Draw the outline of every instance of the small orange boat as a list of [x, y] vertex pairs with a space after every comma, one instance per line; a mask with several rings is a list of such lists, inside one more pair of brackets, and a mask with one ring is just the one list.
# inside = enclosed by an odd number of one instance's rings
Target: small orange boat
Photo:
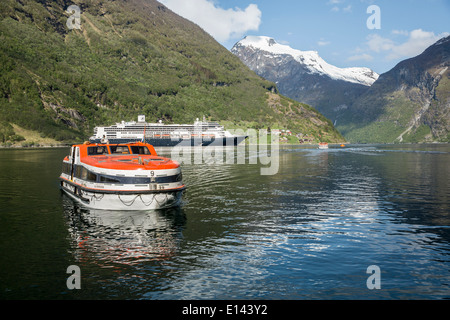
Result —
[[167, 208], [179, 205], [181, 201], [183, 191], [185, 187], [182, 181], [182, 175], [179, 163], [168, 158], [158, 156], [152, 145], [140, 142], [121, 144], [94, 144], [88, 142], [71, 146], [70, 154], [63, 159], [62, 172], [60, 176], [61, 189], [72, 198], [91, 208], [109, 210], [146, 210]]

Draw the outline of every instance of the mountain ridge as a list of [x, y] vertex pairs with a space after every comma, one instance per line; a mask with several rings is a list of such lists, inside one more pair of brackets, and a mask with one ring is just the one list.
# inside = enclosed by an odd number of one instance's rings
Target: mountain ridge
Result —
[[[76, 0], [33, 1], [29, 0], [4, 0], [0, 5], [0, 142], [8, 141], [11, 136], [11, 124], [39, 132], [44, 137], [60, 140], [86, 139], [96, 125], [107, 125], [124, 120], [136, 119], [138, 114], [144, 114], [152, 121], [162, 120], [168, 123], [192, 123], [196, 117], [228, 122], [229, 127], [268, 128], [288, 128], [293, 131], [310, 133], [313, 137], [342, 142], [343, 137], [336, 131], [331, 122], [313, 108], [280, 95], [280, 104], [272, 104], [267, 93], [279, 94], [275, 84], [259, 77], [197, 25], [175, 14], [159, 2], [152, 0], [106, 1]], [[81, 29], [68, 29], [66, 23], [71, 14], [65, 10], [73, 4], [80, 8]], [[290, 104], [293, 113], [285, 111]]]
[[450, 36], [441, 39], [427, 48], [419, 55], [399, 62], [395, 67], [380, 76], [378, 80], [363, 94], [355, 100], [351, 107], [342, 116], [342, 120], [338, 126], [350, 139], [362, 142], [372, 142], [375, 136], [379, 142], [450, 142]]
[[[284, 45], [277, 44], [272, 38], [261, 36], [248, 37], [236, 43], [231, 50], [241, 61], [257, 74], [266, 79], [275, 82], [280, 93], [290, 98], [313, 106], [334, 123], [339, 117], [351, 104], [354, 100], [367, 90], [369, 84], [379, 76], [368, 68], [357, 68], [359, 75], [365, 72], [370, 75], [362, 81], [355, 81], [352, 72], [353, 68], [343, 69], [331, 66], [318, 56], [317, 52], [296, 50]], [[348, 75], [349, 69], [351, 81], [342, 81], [342, 71]], [[335, 77], [323, 71], [330, 70], [333, 71], [337, 70], [340, 72], [331, 72], [341, 76]]]
[[267, 37], [258, 37], [249, 41], [238, 42], [232, 50], [244, 63], [262, 77], [276, 83], [281, 93], [295, 100], [310, 104], [315, 107], [334, 123], [337, 129], [351, 142], [378, 143], [411, 142], [450, 142], [450, 71], [450, 38], [446, 37], [436, 42], [419, 55], [402, 61], [392, 69], [378, 76], [370, 86], [331, 79], [310, 71], [310, 67], [294, 57], [297, 52], [306, 53], [284, 46], [276, 49], [270, 48], [276, 45], [275, 41]]
[[303, 51], [291, 48], [290, 46], [277, 43], [274, 39], [266, 36], [247, 36], [235, 44], [231, 50], [234, 53], [239, 56], [240, 47], [245, 47], [263, 51], [276, 55], [290, 55], [298, 62], [304, 65], [308, 69], [310, 73], [325, 75], [335, 80], [340, 80], [369, 86], [373, 84], [378, 77], [378, 74], [366, 67], [361, 67], [339, 68], [328, 63], [320, 57], [317, 51]]

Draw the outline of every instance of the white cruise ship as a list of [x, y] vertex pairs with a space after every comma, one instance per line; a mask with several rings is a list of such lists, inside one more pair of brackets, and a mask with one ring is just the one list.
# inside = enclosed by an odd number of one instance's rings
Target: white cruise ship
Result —
[[243, 135], [236, 136], [225, 130], [224, 127], [215, 122], [199, 121], [199, 118], [192, 124], [163, 124], [161, 120], [157, 123], [147, 123], [145, 119], [145, 115], [138, 115], [138, 121], [127, 122], [123, 121], [107, 127], [94, 127], [94, 134], [89, 140], [93, 143], [103, 143], [107, 142], [111, 144], [141, 141], [148, 143], [156, 147], [165, 146], [171, 147], [179, 145], [202, 146], [212, 145], [223, 146], [232, 146], [237, 145], [244, 140], [247, 136]]

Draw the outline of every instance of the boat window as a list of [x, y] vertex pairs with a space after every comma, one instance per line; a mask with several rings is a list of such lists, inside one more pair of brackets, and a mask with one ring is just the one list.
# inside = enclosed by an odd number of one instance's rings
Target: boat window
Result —
[[131, 146], [131, 150], [133, 154], [142, 154], [149, 155], [151, 154], [147, 147], [145, 146]]
[[62, 171], [64, 173], [70, 175], [71, 171], [71, 167], [69, 163], [63, 162]]
[[82, 167], [77, 165], [76, 164], [74, 172], [74, 176], [77, 178], [80, 178], [81, 176], [81, 171]]
[[111, 154], [129, 154], [129, 151], [128, 146], [110, 146]]
[[84, 167], [82, 167], [81, 170], [81, 174], [80, 178], [84, 180], [87, 180], [88, 174], [88, 170]]
[[87, 171], [87, 179], [85, 180], [89, 181], [96, 182], [97, 178], [97, 175], [94, 173], [90, 171]]
[[170, 176], [161, 177], [157, 177], [156, 180], [157, 183], [169, 183], [182, 181], [182, 175], [180, 172], [179, 174]]
[[115, 183], [121, 182], [117, 179], [115, 179], [108, 177], [104, 176], [100, 176], [100, 182]]
[[108, 150], [107, 150], [106, 146], [94, 146], [92, 147], [88, 147], [88, 155], [97, 155], [108, 154]]

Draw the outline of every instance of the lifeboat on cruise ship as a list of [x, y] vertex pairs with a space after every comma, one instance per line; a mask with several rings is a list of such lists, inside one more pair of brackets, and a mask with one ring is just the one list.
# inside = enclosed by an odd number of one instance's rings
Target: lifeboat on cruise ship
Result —
[[61, 189], [72, 198], [90, 208], [108, 210], [147, 210], [158, 209], [179, 206], [185, 186], [182, 181], [182, 175], [179, 163], [168, 158], [158, 156], [152, 145], [140, 142], [121, 144], [94, 144], [87, 142], [79, 145], [73, 145], [70, 150], [70, 154], [63, 159], [63, 165], [60, 177]]

